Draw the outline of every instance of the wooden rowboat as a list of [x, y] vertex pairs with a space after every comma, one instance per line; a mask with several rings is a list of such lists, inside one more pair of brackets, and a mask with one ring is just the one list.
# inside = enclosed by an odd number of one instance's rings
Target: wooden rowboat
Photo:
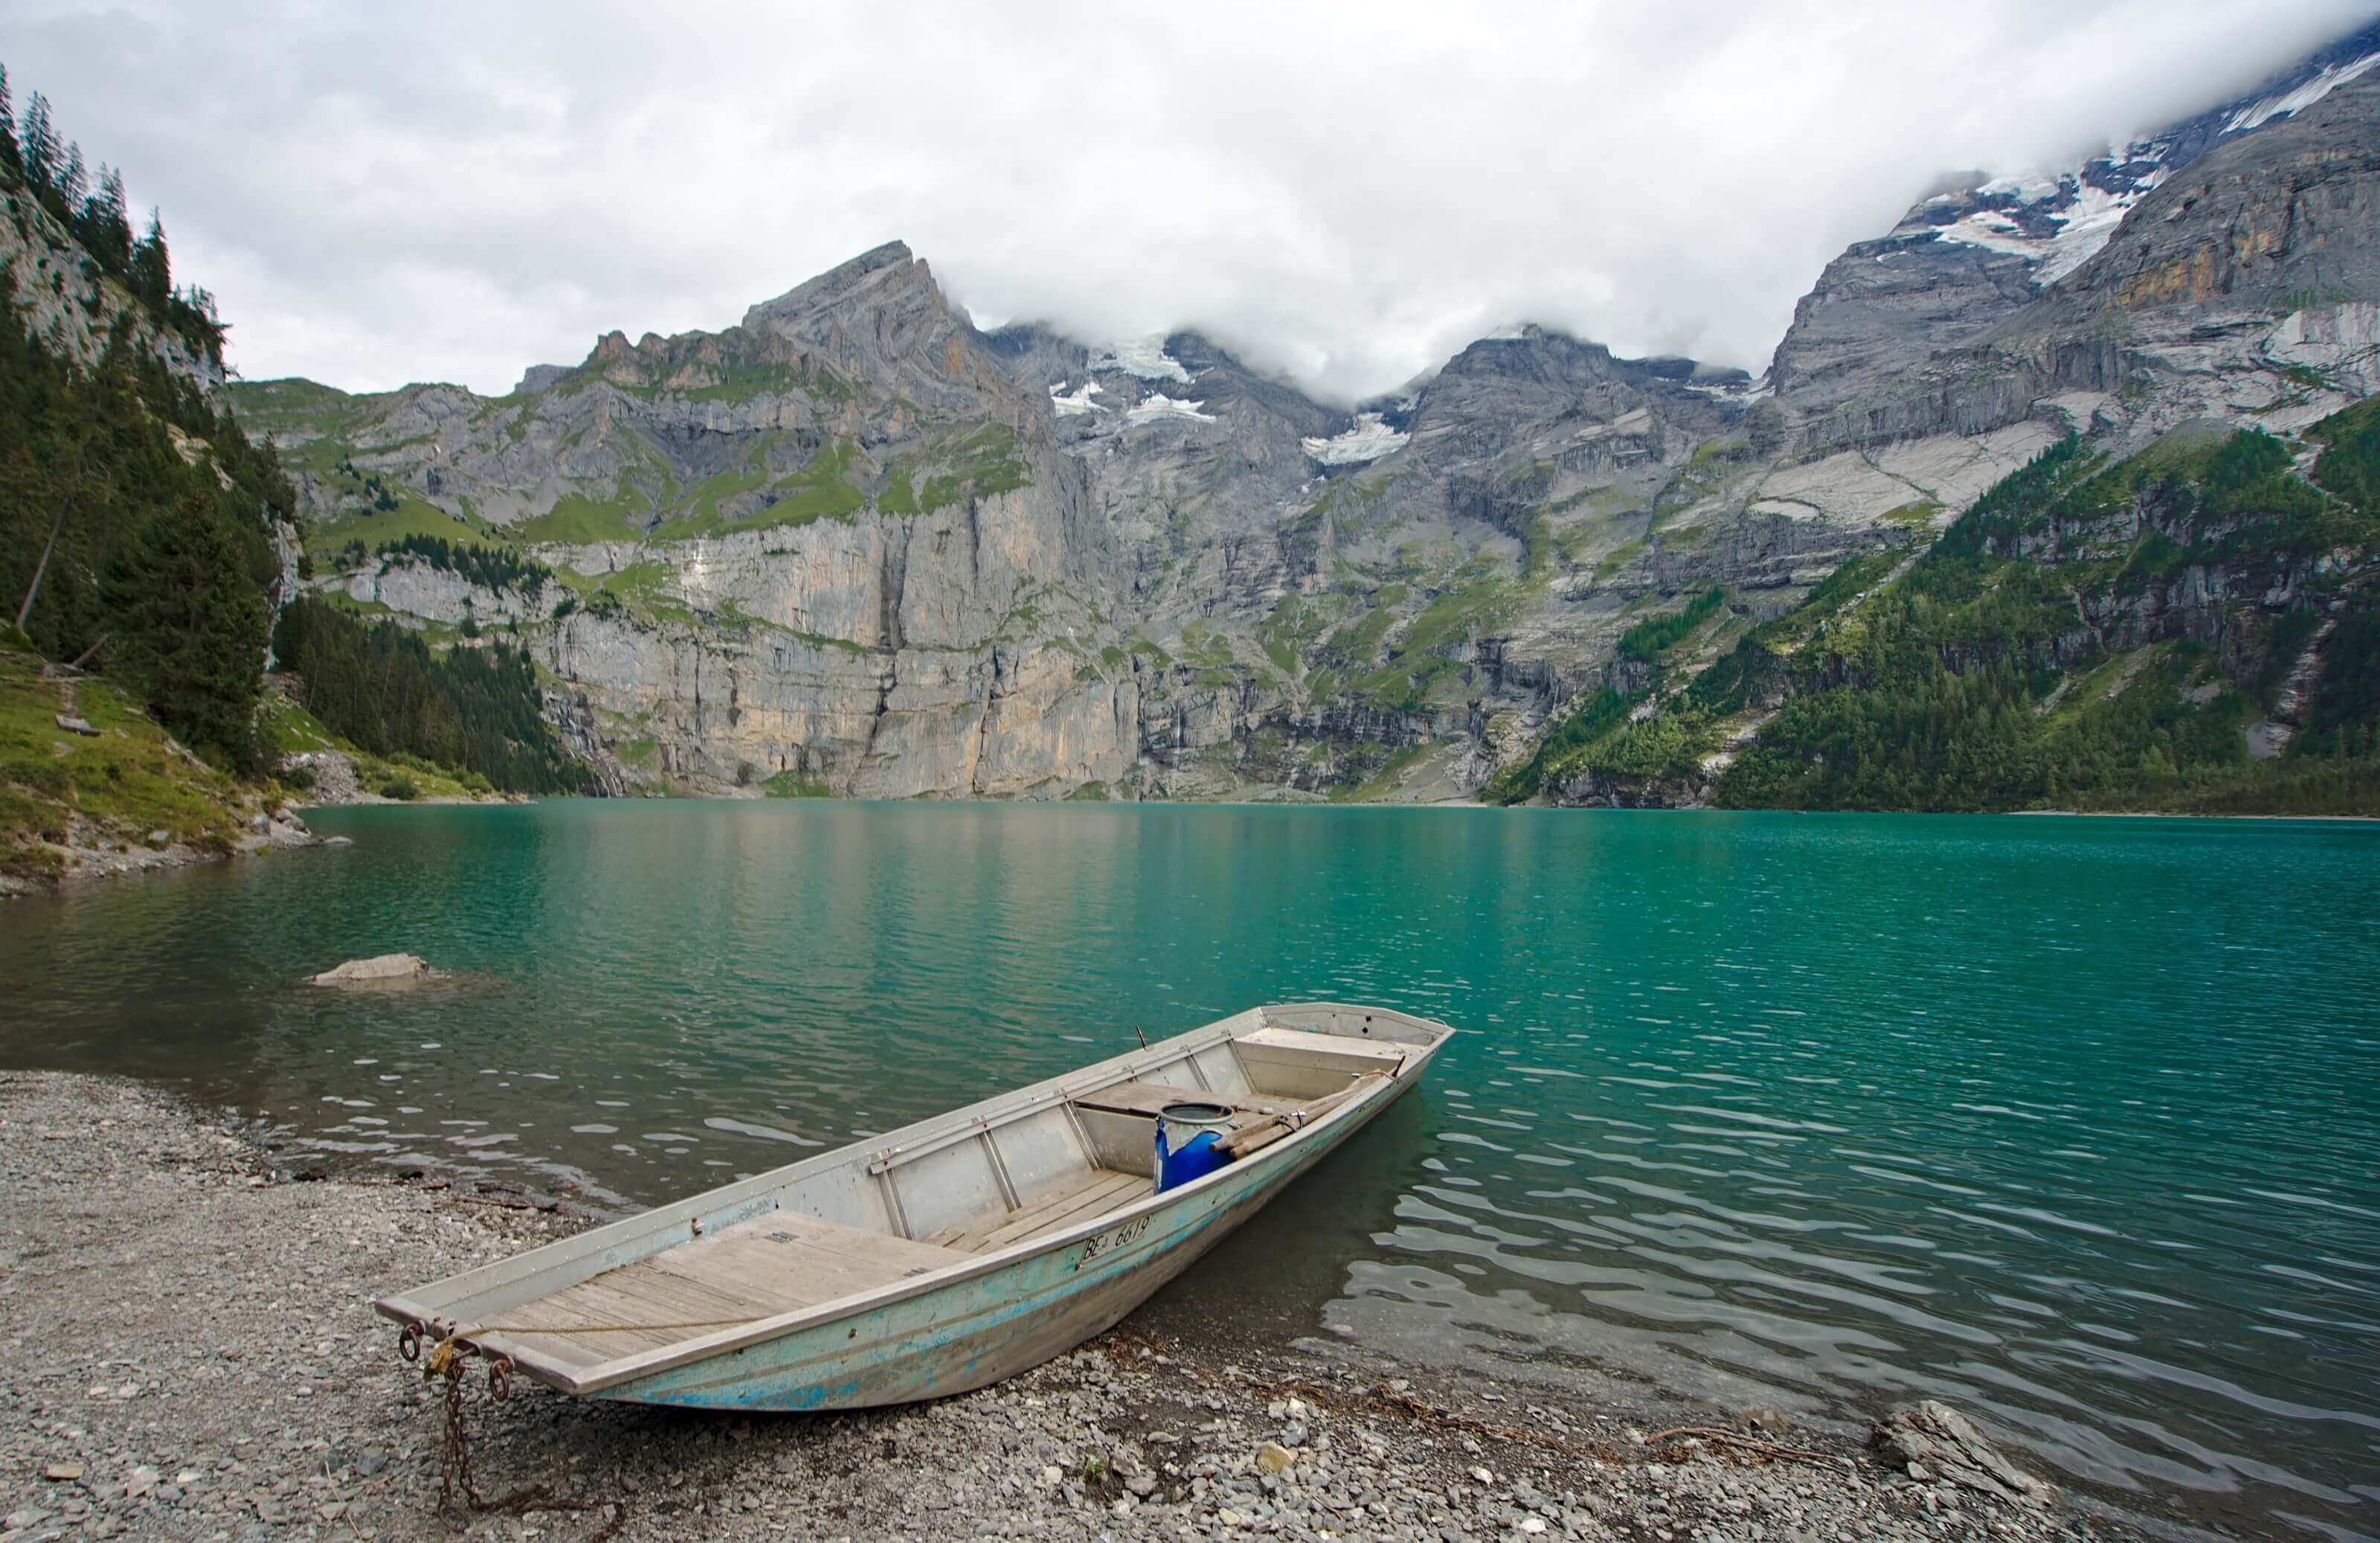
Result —
[[[406, 1325], [408, 1343], [450, 1341], [569, 1393], [640, 1403], [755, 1410], [829, 1410], [897, 1403], [967, 1391], [1046, 1361], [1114, 1324], [1411, 1087], [1453, 1029], [1443, 1024], [1385, 1009], [1309, 1002], [1258, 1008], [1051, 1079], [380, 1301], [377, 1309]], [[1196, 1100], [1228, 1108], [1227, 1163], [1204, 1176], [1155, 1194], [1155, 1116], [1168, 1103]]]

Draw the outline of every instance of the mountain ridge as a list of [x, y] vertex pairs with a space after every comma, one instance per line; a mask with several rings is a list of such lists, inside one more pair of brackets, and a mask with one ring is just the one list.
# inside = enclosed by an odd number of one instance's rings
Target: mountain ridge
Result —
[[[2362, 150], [2380, 112], [2380, 29], [2366, 28], [2246, 96], [2047, 182], [2001, 179], [1923, 199], [1895, 230], [1828, 265], [1761, 380], [1678, 358], [1634, 359], [1541, 326], [1473, 342], [1406, 391], [1340, 410], [1192, 331], [1099, 345], [1029, 322], [980, 332], [904, 243], [887, 242], [751, 309], [722, 332], [604, 336], [577, 366], [535, 366], [504, 398], [432, 386], [355, 398], [305, 383], [237, 383], [242, 414], [283, 450], [321, 548], [361, 551], [313, 585], [344, 603], [439, 623], [499, 609], [537, 654], [577, 737], [620, 750], [630, 783], [712, 793], [781, 786], [881, 796], [1467, 796], [1525, 762], [1581, 702], [1644, 685], [1621, 638], [1716, 586], [1730, 598], [1701, 643], [1712, 651], [1794, 609], [1848, 561], [1925, 545], [1991, 486], [2074, 431], [2130, 455], [2195, 418], [2249, 419], [2293, 435], [2371, 389], [2380, 273], [2368, 256], [2380, 171]], [[554, 574], [550, 588], [516, 605], [379, 550], [394, 536], [428, 533], [515, 547]], [[2255, 233], [2228, 267], [2211, 256], [2224, 234]]]

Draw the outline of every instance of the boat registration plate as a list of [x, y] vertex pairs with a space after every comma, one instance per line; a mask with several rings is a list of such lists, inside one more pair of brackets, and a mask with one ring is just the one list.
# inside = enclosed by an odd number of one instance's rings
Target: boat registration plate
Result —
[[1103, 1233], [1095, 1235], [1085, 1243], [1081, 1262], [1087, 1263], [1130, 1245], [1147, 1233], [1151, 1218], [1144, 1215]]

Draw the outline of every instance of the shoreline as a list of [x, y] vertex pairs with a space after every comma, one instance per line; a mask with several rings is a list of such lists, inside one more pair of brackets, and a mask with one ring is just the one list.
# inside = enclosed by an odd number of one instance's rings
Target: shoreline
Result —
[[[212, 851], [177, 841], [164, 846], [74, 841], [58, 848], [65, 869], [52, 881], [31, 881], [0, 875], [0, 900], [69, 893], [108, 880], [175, 870], [260, 856], [276, 850], [351, 844], [350, 838], [315, 836], [303, 818], [319, 810], [353, 808], [516, 807], [549, 801], [615, 802], [582, 795], [463, 796], [435, 794], [406, 801], [364, 795], [287, 804], [258, 832], [245, 833], [229, 851]], [[2229, 813], [2046, 809], [1973, 811], [1718, 809], [1704, 806], [1645, 808], [1631, 806], [1526, 804], [1508, 806], [1460, 799], [1409, 803], [1386, 801], [1362, 804], [1271, 800], [1112, 800], [1092, 807], [1384, 809], [1715, 815], [1777, 814], [1898, 818], [2085, 819], [2348, 823], [2380, 824], [2380, 815]], [[1061, 807], [1068, 800], [1029, 799], [948, 799], [933, 803]], [[772, 801], [725, 795], [669, 796], [671, 802], [768, 803]], [[914, 800], [836, 799], [778, 802], [908, 806]]]
[[1653, 814], [1733, 816], [1774, 814], [1811, 817], [2010, 820], [2040, 818], [2350, 823], [2380, 824], [2380, 814], [2308, 814], [2145, 810], [2042, 809], [1971, 810], [1815, 809], [1783, 807], [1725, 808], [1706, 805], [1651, 806], [1524, 802], [1508, 805], [1472, 799], [1350, 802], [1262, 799], [1148, 799], [1080, 801], [1059, 798], [776, 798], [723, 794], [630, 795], [615, 797], [577, 794], [516, 795], [492, 797], [426, 797], [407, 801], [370, 797], [291, 806], [306, 812], [322, 808], [374, 807], [399, 808], [530, 805], [550, 802], [620, 803], [656, 802], [803, 806], [937, 807], [970, 806], [1042, 808], [1131, 808], [1355, 810], [1400, 809], [1622, 815]]
[[0, 901], [28, 896], [67, 894], [115, 879], [167, 872], [328, 844], [310, 832], [296, 806], [282, 806], [278, 810], [255, 812], [228, 849], [220, 850], [173, 838], [169, 831], [153, 832], [149, 841], [137, 844], [83, 832], [70, 832], [67, 843], [44, 844], [59, 859], [60, 870], [54, 878], [41, 881], [0, 874]]
[[[1767, 1415], [1581, 1406], [1534, 1384], [1410, 1372], [1351, 1344], [1217, 1349], [1152, 1339], [1133, 1319], [1036, 1371], [937, 1403], [833, 1415], [744, 1416], [572, 1401], [531, 1384], [492, 1404], [475, 1379], [466, 1407], [478, 1486], [492, 1498], [543, 1482], [552, 1492], [504, 1516], [504, 1537], [528, 1524], [551, 1538], [710, 1537], [1370, 1537], [1426, 1543], [1462, 1537], [1895, 1537], [2030, 1538], [2125, 1532], [2062, 1500], [2025, 1507], [1894, 1468], [1850, 1437]], [[66, 1073], [0, 1073], [0, 1168], [12, 1200], [0, 1223], [0, 1293], [18, 1351], [13, 1389], [0, 1398], [0, 1537], [439, 1538], [439, 1409], [368, 1303], [375, 1294], [513, 1254], [593, 1222], [562, 1209], [418, 1178], [291, 1172], [237, 1120], [136, 1081]], [[1649, 1414], [1725, 1433], [1697, 1439], [1643, 1428]]]

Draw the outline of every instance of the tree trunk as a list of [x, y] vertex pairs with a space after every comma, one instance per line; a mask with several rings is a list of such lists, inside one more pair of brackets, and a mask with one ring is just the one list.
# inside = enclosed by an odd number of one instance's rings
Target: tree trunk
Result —
[[24, 631], [63, 526], [73, 503], [74, 495], [70, 491], [62, 501], [35, 572], [15, 619], [15, 625], [18, 631]]

